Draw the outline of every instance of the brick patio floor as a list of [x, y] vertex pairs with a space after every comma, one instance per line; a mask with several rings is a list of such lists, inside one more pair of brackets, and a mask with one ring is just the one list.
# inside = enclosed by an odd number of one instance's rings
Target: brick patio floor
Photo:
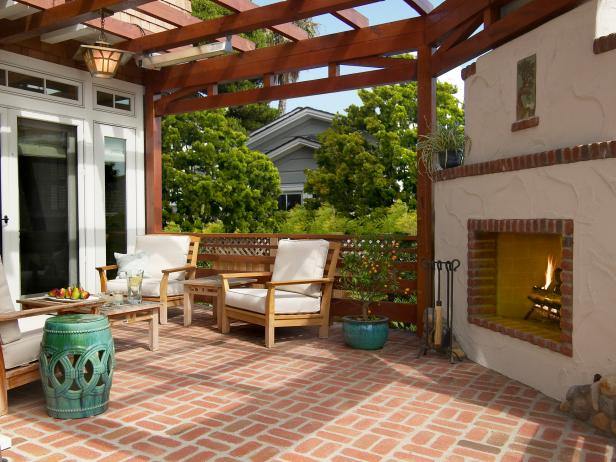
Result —
[[69, 421], [54, 420], [46, 416], [38, 382], [9, 393], [10, 416], [0, 417], [0, 431], [13, 439], [13, 449], [2, 454], [11, 461], [124, 461], [264, 461], [269, 460], [295, 462], [324, 461], [522, 461], [615, 461], [614, 442], [558, 412], [558, 403], [528, 387], [468, 361], [451, 367], [446, 360], [433, 356], [416, 358], [417, 340], [407, 333], [393, 332], [385, 349], [376, 353], [351, 350], [342, 345], [340, 328], [334, 326], [330, 340], [319, 340], [311, 329], [286, 329], [273, 350], [262, 347], [263, 330], [248, 326], [233, 328], [231, 335], [223, 336], [213, 329], [210, 314], [198, 309], [192, 328], [181, 328], [181, 316], [174, 317], [161, 330], [161, 349], [155, 353], [146, 349], [147, 334], [144, 323], [115, 329], [117, 359], [110, 408], [105, 414], [93, 418]]

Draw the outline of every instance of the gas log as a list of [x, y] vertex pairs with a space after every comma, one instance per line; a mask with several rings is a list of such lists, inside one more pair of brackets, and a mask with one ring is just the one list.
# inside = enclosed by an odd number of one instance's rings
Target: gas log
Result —
[[562, 268], [555, 268], [551, 279], [549, 283], [542, 287], [534, 286], [531, 293], [527, 297], [533, 304], [531, 308], [524, 318], [525, 320], [528, 319], [533, 312], [537, 312], [547, 317], [555, 319], [560, 319], [561, 300], [561, 289], [562, 283], [561, 276]]

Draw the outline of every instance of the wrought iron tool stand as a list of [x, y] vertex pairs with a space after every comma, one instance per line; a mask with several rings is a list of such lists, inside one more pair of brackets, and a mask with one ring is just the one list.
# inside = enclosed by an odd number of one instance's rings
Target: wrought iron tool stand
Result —
[[[429, 269], [432, 280], [436, 282], [436, 290], [432, 292], [431, 306], [426, 308], [424, 312], [424, 331], [418, 357], [425, 355], [429, 352], [445, 353], [452, 364], [457, 360], [461, 362], [462, 358], [454, 349], [455, 340], [453, 322], [453, 316], [454, 304], [453, 300], [454, 286], [454, 275], [461, 263], [457, 258], [453, 260], [445, 261], [438, 260], [424, 262], [424, 266]], [[445, 281], [446, 291], [445, 305], [443, 306], [441, 295], [441, 289], [442, 275], [443, 269], [446, 275]], [[441, 314], [444, 307], [446, 315], [444, 325], [437, 323], [437, 314], [440, 308]], [[442, 339], [437, 347], [435, 343], [435, 338]], [[437, 328], [437, 324], [439, 324], [438, 328], [443, 330], [443, 332], [436, 332]]]

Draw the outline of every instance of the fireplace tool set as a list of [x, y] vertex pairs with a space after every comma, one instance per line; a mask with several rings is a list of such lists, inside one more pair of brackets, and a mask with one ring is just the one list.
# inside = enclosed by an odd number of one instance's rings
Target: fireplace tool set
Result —
[[[460, 260], [455, 259], [450, 261], [425, 261], [425, 266], [431, 269], [431, 275], [436, 284], [435, 289], [432, 294], [432, 307], [427, 307], [424, 313], [424, 333], [418, 356], [425, 355], [430, 351], [445, 353], [453, 364], [456, 360], [461, 361], [463, 353], [455, 345], [455, 340], [453, 328], [453, 307], [454, 274], [460, 266]], [[443, 304], [442, 293], [443, 271], [445, 275], [445, 304]]]

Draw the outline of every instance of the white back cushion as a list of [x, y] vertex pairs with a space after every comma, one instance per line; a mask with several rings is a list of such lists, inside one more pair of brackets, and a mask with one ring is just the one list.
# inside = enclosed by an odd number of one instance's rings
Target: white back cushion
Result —
[[[281, 281], [287, 281], [303, 279], [315, 279], [323, 277], [329, 248], [329, 242], [325, 240], [296, 240], [284, 239], [279, 241], [272, 278], [272, 282]], [[297, 284], [299, 285], [280, 286], [276, 290], [293, 292], [319, 298], [321, 294], [321, 284]]]
[[[161, 270], [185, 266], [186, 265], [190, 246], [190, 236], [162, 235], [147, 235], [143, 236], [137, 236], [135, 252], [145, 252], [148, 256], [147, 268], [145, 268], [145, 272], [153, 278], [162, 278]], [[179, 273], [172, 273], [168, 279], [184, 279], [184, 272]]]
[[[0, 259], [0, 313], [11, 313], [17, 311], [10, 294], [3, 265]], [[19, 340], [21, 337], [18, 321], [9, 321], [11, 322], [0, 323], [0, 344], [7, 344]]]

